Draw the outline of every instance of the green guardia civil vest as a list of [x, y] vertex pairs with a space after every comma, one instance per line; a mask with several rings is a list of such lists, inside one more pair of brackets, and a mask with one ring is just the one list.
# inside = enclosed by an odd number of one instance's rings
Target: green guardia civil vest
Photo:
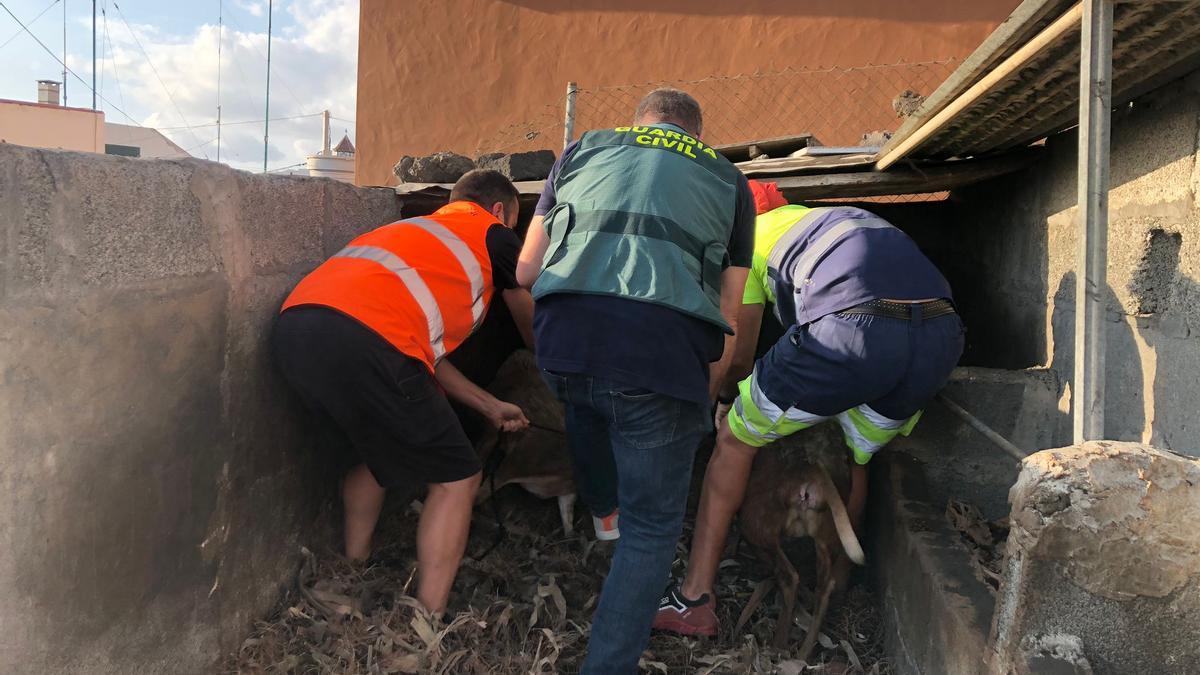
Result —
[[665, 306], [732, 331], [720, 315], [720, 276], [728, 262], [727, 245], [735, 218], [738, 170], [727, 159], [674, 125], [661, 124], [587, 132], [563, 165], [554, 183], [556, 206], [545, 215], [544, 225], [550, 241], [540, 274], [532, 290], [535, 299], [558, 293], [611, 295]]

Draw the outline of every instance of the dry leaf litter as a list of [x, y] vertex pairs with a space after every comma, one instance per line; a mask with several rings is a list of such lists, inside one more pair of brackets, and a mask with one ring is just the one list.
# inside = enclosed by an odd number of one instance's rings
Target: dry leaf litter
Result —
[[[498, 492], [505, 533], [500, 540], [491, 504], [477, 506], [467, 551], [446, 614], [439, 620], [427, 615], [410, 594], [415, 592], [415, 531], [419, 501], [410, 505], [390, 503], [381, 519], [375, 556], [365, 564], [353, 564], [324, 548], [315, 553], [306, 549], [296, 587], [287, 592], [275, 616], [257, 623], [252, 635], [225, 661], [227, 673], [424, 673], [439, 674], [576, 673], [582, 664], [590, 622], [614, 547], [579, 532], [564, 537], [554, 500], [541, 501], [513, 486]], [[778, 611], [778, 595], [764, 603], [741, 635], [714, 639], [655, 634], [640, 661], [642, 673], [695, 674], [776, 673], [780, 675], [862, 673], [877, 675], [892, 672], [883, 650], [884, 635], [877, 604], [860, 572], [849, 590], [834, 601], [809, 664], [791, 659], [788, 652], [767, 648]], [[744, 547], [738, 548], [735, 530], [724, 560], [717, 590], [720, 624], [729, 630], [759, 580], [769, 574]], [[798, 647], [807, 625], [811, 596], [802, 590], [792, 639]], [[811, 579], [811, 544], [805, 552], [803, 542], [792, 552], [802, 573]], [[684, 532], [674, 573], [681, 575], [691, 531]], [[697, 474], [687, 523], [690, 528], [699, 487]], [[583, 508], [576, 513], [576, 525], [591, 530]]]

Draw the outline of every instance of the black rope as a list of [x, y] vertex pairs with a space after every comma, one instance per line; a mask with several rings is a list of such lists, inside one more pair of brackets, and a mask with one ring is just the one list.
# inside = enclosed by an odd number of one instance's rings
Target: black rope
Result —
[[[499, 499], [495, 485], [495, 475], [506, 456], [507, 452], [504, 448], [503, 443], [498, 441], [493, 451], [489, 456], [483, 470], [490, 487], [490, 499], [497, 530], [494, 540], [482, 553], [471, 558], [477, 562], [482, 560], [496, 549], [507, 537], [507, 530], [504, 524]], [[529, 427], [555, 433], [563, 434], [566, 430], [549, 427], [530, 422]], [[501, 440], [506, 432], [497, 430], [498, 436]]]
[[[490, 493], [489, 499], [491, 503], [497, 530], [493, 541], [481, 554], [470, 557], [477, 562], [481, 561], [496, 549], [507, 537], [507, 531], [503, 521], [499, 500], [495, 485], [495, 475], [506, 454], [502, 443], [497, 442], [483, 469], [489, 483]], [[498, 431], [498, 435], [502, 438], [504, 432]]]

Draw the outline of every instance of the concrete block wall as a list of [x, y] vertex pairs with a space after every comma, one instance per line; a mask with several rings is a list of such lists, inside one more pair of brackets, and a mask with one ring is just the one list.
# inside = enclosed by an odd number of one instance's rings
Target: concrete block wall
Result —
[[284, 296], [299, 277], [360, 232], [399, 218], [400, 204], [392, 191], [359, 189], [330, 180], [254, 175], [200, 160], [152, 161], [32, 149], [0, 143], [0, 590], [0, 672], [128, 673], [209, 672], [239, 644], [254, 619], [269, 611], [298, 568], [299, 546], [329, 543], [318, 524], [331, 495], [313, 446], [319, 436], [274, 373], [267, 347], [270, 326]]
[[[1113, 118], [1107, 302], [1108, 334], [1106, 438], [1147, 443], [1192, 455], [1200, 455], [1195, 401], [1200, 400], [1200, 157], [1200, 74], [1194, 74], [1117, 110]], [[966, 363], [1003, 368], [1049, 367], [1062, 383], [1055, 446], [1070, 442], [1069, 387], [1072, 378], [1076, 243], [1076, 135], [1072, 132], [1049, 138], [1045, 157], [1032, 169], [953, 194], [958, 226], [947, 231], [947, 244], [958, 252], [956, 260], [945, 266], [969, 328]]]

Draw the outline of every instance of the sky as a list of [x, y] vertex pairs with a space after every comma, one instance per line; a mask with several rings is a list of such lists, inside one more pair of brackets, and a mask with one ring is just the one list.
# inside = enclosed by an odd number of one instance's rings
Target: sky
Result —
[[[217, 160], [218, 48], [220, 44], [221, 161], [241, 169], [263, 170], [268, 0], [97, 0], [96, 100], [109, 122], [156, 127], [195, 157]], [[273, 171], [304, 162], [305, 157], [321, 149], [321, 110], [331, 110], [334, 144], [347, 132], [354, 139], [358, 13], [358, 0], [274, 0], [271, 54], [270, 140], [266, 166]], [[61, 80], [63, 43], [64, 4], [68, 67], [83, 80], [67, 75], [67, 106], [92, 107], [92, 3], [88, 0], [0, 0], [53, 53], [53, 57], [0, 8], [0, 98], [36, 101], [38, 79]], [[218, 14], [223, 14], [224, 28], [218, 31]]]

